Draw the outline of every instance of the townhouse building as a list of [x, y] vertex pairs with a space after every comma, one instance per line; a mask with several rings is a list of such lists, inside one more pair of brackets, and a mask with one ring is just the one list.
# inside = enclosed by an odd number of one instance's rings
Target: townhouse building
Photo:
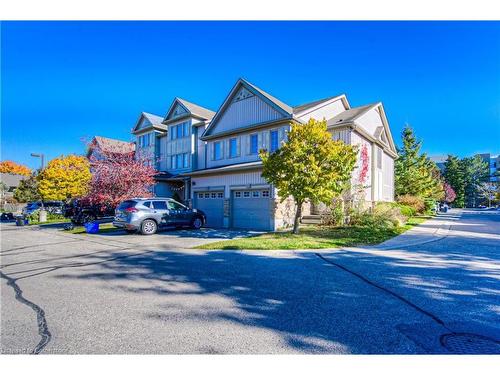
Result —
[[[293, 199], [288, 197], [280, 203], [279, 191], [261, 177], [262, 163], [258, 154], [260, 148], [275, 152], [286, 139], [292, 123], [304, 124], [311, 118], [327, 121], [328, 129], [334, 139], [366, 148], [370, 165], [364, 189], [366, 202], [394, 201], [394, 159], [398, 157], [382, 102], [352, 108], [346, 96], [342, 94], [296, 106], [290, 106], [244, 79], [239, 79], [216, 112], [179, 98], [174, 99], [164, 118], [148, 114], [142, 114], [134, 129], [139, 149], [141, 137], [153, 133], [155, 156], [159, 172], [156, 178], [155, 192], [157, 196], [174, 197], [195, 208], [203, 210], [207, 216], [207, 226], [261, 230], [274, 230], [292, 225], [295, 209]], [[319, 212], [323, 207], [306, 204], [303, 212]], [[359, 168], [355, 168], [352, 179], [354, 184]], [[151, 147], [151, 139], [143, 147]]]

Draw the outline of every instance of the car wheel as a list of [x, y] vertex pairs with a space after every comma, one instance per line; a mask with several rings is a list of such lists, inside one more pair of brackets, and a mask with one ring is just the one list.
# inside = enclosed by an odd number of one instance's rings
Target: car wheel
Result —
[[192, 222], [191, 226], [195, 229], [200, 229], [202, 227], [203, 223], [201, 218], [200, 217], [196, 217]]
[[145, 235], [151, 235], [156, 233], [157, 231], [157, 225], [155, 221], [150, 219], [147, 219], [143, 221], [141, 227], [141, 233]]

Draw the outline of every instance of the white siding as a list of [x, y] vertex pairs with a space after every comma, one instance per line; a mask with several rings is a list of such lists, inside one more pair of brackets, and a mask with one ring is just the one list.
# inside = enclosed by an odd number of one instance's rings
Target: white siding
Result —
[[231, 103], [219, 119], [209, 135], [217, 134], [223, 132], [248, 126], [254, 124], [258, 124], [279, 119], [284, 117], [281, 113], [265, 102], [259, 97], [254, 95], [245, 99]]
[[383, 185], [382, 200], [387, 201], [394, 201], [394, 159], [390, 156], [384, 152], [383, 155]]
[[261, 171], [252, 171], [250, 172], [242, 173], [226, 174], [214, 175], [199, 177], [192, 177], [192, 191], [203, 190], [203, 188], [211, 187], [219, 187], [224, 186], [225, 198], [230, 198], [230, 188], [236, 186], [259, 185], [268, 185], [265, 179], [261, 177]]
[[335, 140], [340, 140], [347, 144], [351, 144], [351, 133], [350, 129], [346, 129], [339, 129], [331, 131], [332, 135], [332, 138]]
[[341, 113], [345, 111], [346, 109], [343, 104], [341, 99], [338, 100], [316, 109], [312, 111], [308, 110], [303, 113], [299, 114], [300, 119], [307, 122], [311, 117], [317, 120], [330, 119]]
[[367, 146], [369, 165], [367, 176], [365, 183], [365, 200], [368, 202], [372, 201], [372, 186], [373, 182], [372, 177], [372, 169], [374, 161], [372, 157], [372, 144], [367, 140], [356, 132], [352, 131], [350, 134], [350, 144], [359, 146], [358, 157], [355, 168], [352, 175], [351, 183], [354, 185], [359, 183], [359, 176], [361, 163], [360, 156], [361, 148], [364, 144]]
[[382, 119], [377, 107], [370, 110], [356, 120], [356, 123], [362, 126], [362, 127], [369, 135], [374, 135], [376, 128], [383, 125]]

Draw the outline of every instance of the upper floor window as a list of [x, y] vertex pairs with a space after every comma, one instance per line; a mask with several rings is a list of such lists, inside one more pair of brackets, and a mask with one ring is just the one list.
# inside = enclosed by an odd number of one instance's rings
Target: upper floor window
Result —
[[275, 130], [270, 132], [270, 152], [275, 152], [279, 147], [279, 135], [277, 130]]
[[250, 137], [250, 154], [257, 154], [258, 152], [258, 134], [251, 134]]
[[154, 144], [154, 133], [147, 133], [149, 134], [140, 135], [138, 138], [138, 143], [139, 147], [147, 147]]
[[183, 167], [185, 168], [189, 167], [189, 153], [184, 153], [183, 156]]
[[222, 145], [220, 141], [218, 142], [214, 142], [213, 145], [213, 156], [214, 160], [218, 160], [222, 159]]
[[170, 127], [170, 140], [173, 140], [189, 136], [189, 121], [187, 121]]
[[231, 158], [237, 157], [239, 153], [238, 150], [238, 139], [236, 138], [231, 138], [229, 142], [229, 154]]

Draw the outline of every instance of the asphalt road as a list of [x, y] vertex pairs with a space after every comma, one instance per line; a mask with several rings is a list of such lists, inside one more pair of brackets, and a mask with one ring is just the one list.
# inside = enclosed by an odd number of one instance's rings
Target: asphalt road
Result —
[[418, 229], [378, 247], [321, 251], [247, 251], [206, 251], [181, 249], [204, 239], [174, 232], [155, 237], [117, 237], [69, 235], [54, 231], [1, 225], [1, 280], [0, 341], [2, 353], [80, 354], [115, 353], [143, 354], [150, 353], [170, 354], [195, 353], [231, 354], [238, 353], [454, 353], [461, 352], [500, 353], [500, 303], [500, 213], [452, 211], [449, 215], [425, 223]]

